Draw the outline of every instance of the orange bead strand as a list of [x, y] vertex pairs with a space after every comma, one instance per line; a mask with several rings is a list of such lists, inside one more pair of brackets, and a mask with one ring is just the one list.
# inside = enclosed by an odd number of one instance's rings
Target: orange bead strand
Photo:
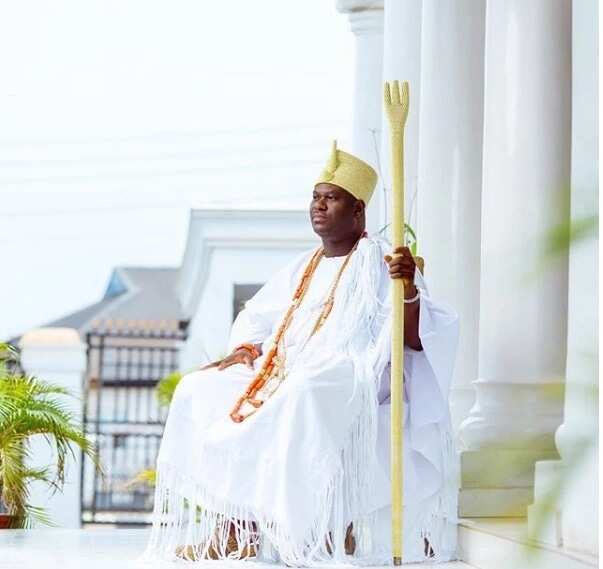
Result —
[[[308, 289], [312, 278], [324, 254], [324, 250], [321, 246], [313, 255], [306, 267], [295, 291], [290, 305], [274, 337], [273, 344], [267, 354], [262, 366], [243, 394], [236, 402], [230, 413], [230, 417], [234, 422], [239, 423], [252, 414], [265, 402], [256, 398], [258, 392], [272, 377], [276, 366], [274, 360], [278, 353], [278, 346], [284, 334], [291, 322], [295, 311], [300, 305]], [[348, 264], [352, 254], [358, 246], [359, 240], [347, 255], [334, 280], [329, 290], [329, 295], [323, 309], [318, 317], [310, 335], [311, 338], [322, 326], [328, 317], [333, 307], [335, 293], [343, 272]], [[255, 410], [245, 415], [241, 414], [241, 408], [247, 401]], [[365, 231], [361, 237], [367, 236]], [[238, 347], [244, 347], [244, 344]]]

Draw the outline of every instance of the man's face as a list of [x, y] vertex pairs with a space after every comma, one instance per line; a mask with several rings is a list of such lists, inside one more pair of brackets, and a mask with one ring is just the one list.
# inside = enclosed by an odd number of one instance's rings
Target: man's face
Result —
[[313, 230], [321, 237], [337, 238], [346, 236], [363, 229], [363, 206], [361, 202], [345, 190], [333, 184], [321, 183], [314, 188], [312, 200], [310, 204], [310, 214]]

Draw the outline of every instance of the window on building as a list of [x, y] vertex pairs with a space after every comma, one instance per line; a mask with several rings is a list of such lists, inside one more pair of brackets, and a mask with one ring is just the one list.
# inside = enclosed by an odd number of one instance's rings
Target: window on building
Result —
[[234, 284], [234, 290], [233, 321], [239, 313], [244, 307], [244, 303], [252, 297], [263, 285], [261, 284]]

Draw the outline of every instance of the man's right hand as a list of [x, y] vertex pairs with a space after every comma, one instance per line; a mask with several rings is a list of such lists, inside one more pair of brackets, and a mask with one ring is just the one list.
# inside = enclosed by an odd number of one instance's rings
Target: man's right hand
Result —
[[254, 368], [254, 359], [252, 355], [249, 350], [245, 349], [240, 349], [235, 351], [219, 362], [218, 370], [222, 370], [235, 364], [244, 364], [249, 368], [253, 370]]

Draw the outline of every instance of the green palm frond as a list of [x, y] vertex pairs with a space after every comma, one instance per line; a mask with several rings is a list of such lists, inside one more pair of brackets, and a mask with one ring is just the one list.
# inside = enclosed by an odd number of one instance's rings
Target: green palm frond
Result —
[[0, 342], [0, 377], [3, 377], [9, 374], [9, 366], [17, 364], [18, 360], [18, 353], [16, 349], [11, 345], [7, 343]]
[[124, 484], [123, 489], [125, 491], [142, 486], [149, 486], [154, 487], [156, 483], [156, 478], [157, 474], [155, 469], [149, 468], [139, 472], [135, 477], [129, 480]]
[[30, 529], [34, 527], [34, 520], [40, 524], [52, 527], [58, 527], [52, 521], [44, 508], [28, 505], [26, 505], [24, 509], [24, 514], [20, 521], [22, 522], [20, 526], [24, 529]]
[[[0, 498], [10, 514], [15, 517], [14, 527], [31, 527], [35, 521], [46, 525], [53, 525], [43, 508], [29, 504], [29, 482], [40, 481], [52, 487], [54, 492], [61, 490], [65, 480], [65, 467], [69, 457], [77, 459], [76, 447], [91, 459], [100, 473], [104, 475], [94, 444], [86, 435], [81, 425], [65, 400], [66, 396], [73, 397], [66, 388], [27, 375], [10, 372], [8, 362], [15, 363], [16, 351], [5, 344], [0, 344]], [[42, 435], [53, 450], [53, 463], [47, 467], [33, 468], [27, 465], [31, 459], [29, 440], [32, 435]]]
[[166, 407], [170, 405], [175, 390], [183, 375], [181, 372], [176, 371], [169, 374], [160, 380], [156, 388], [156, 394], [159, 404]]
[[[404, 223], [404, 240], [405, 244], [410, 250], [413, 256], [417, 256], [417, 251], [418, 243], [416, 234], [412, 227], [408, 223]], [[392, 223], [388, 223], [376, 232], [377, 234], [384, 235], [387, 229]]]

